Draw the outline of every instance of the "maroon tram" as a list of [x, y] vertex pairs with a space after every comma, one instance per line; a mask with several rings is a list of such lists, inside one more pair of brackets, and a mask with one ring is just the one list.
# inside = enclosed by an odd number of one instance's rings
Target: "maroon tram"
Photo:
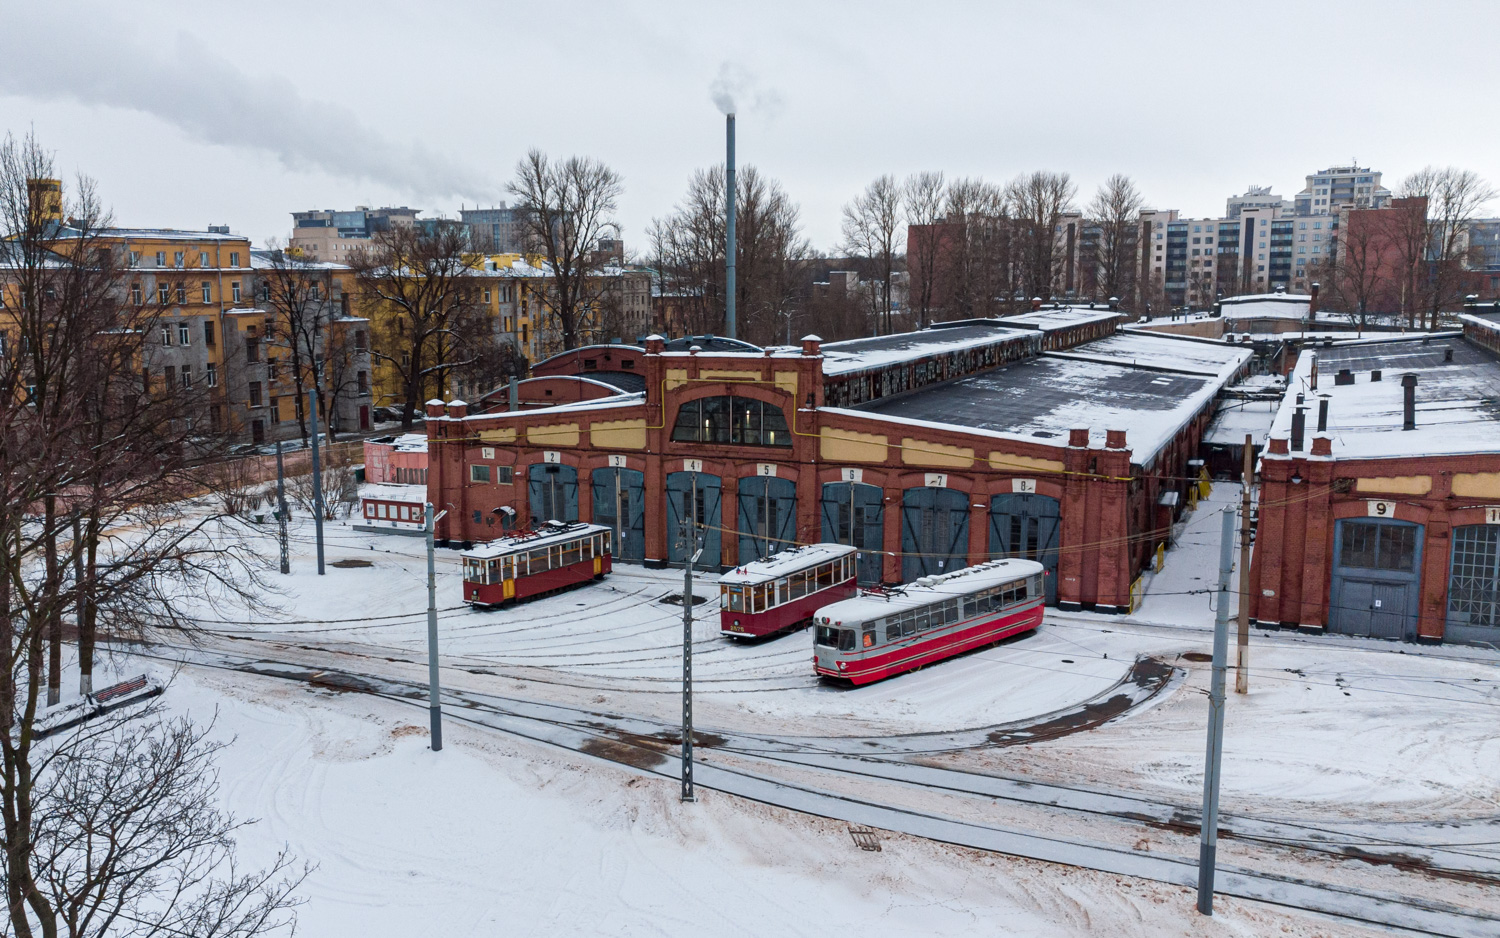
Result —
[[897, 589], [863, 592], [859, 596], [820, 608], [815, 615], [814, 654], [815, 674], [846, 680], [858, 685], [873, 682], [1037, 628], [1041, 623], [1045, 598], [1042, 565], [1032, 561], [1009, 559], [992, 561], [940, 575], [924, 577]]
[[856, 548], [827, 542], [783, 550], [766, 559], [745, 564], [721, 576], [721, 634], [733, 637], [760, 637], [795, 628], [809, 622], [817, 609], [830, 603], [853, 596], [856, 591]]
[[602, 525], [549, 521], [533, 531], [519, 533], [484, 544], [462, 553], [464, 575], [463, 600], [473, 606], [497, 606], [507, 602], [523, 600], [595, 579], [601, 579], [611, 571], [611, 528]]

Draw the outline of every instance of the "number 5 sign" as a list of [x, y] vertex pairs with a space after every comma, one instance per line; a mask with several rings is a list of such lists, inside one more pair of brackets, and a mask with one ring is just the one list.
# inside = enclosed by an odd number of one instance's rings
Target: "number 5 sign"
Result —
[[1394, 518], [1396, 510], [1396, 502], [1392, 501], [1374, 500], [1367, 500], [1367, 515], [1371, 517], [1384, 518]]

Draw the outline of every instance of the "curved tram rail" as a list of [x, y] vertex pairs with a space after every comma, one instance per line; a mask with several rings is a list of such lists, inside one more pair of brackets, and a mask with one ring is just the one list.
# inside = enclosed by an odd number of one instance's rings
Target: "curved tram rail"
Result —
[[858, 596], [818, 609], [815, 619], [814, 666], [817, 675], [864, 684], [890, 677], [1037, 628], [1042, 622], [1044, 600], [1043, 565], [1032, 561], [1009, 559], [992, 561], [940, 575], [924, 577], [897, 589], [864, 591]]

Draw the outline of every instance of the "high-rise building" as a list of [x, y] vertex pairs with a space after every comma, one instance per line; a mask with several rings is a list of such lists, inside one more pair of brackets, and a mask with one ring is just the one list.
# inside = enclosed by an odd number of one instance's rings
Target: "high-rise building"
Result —
[[488, 208], [460, 209], [460, 220], [469, 228], [474, 244], [481, 250], [497, 254], [524, 254], [526, 241], [523, 212], [519, 209], [507, 206], [504, 201], [494, 207]]
[[1295, 198], [1295, 214], [1300, 216], [1323, 215], [1337, 215], [1341, 207], [1361, 209], [1386, 207], [1391, 197], [1390, 190], [1381, 185], [1381, 173], [1354, 164], [1320, 170], [1306, 177], [1306, 186]]
[[1243, 210], [1253, 208], [1274, 208], [1285, 214], [1290, 214], [1293, 210], [1293, 203], [1272, 192], [1270, 186], [1249, 185], [1243, 195], [1231, 195], [1226, 201], [1226, 218], [1233, 220], [1239, 218]]
[[397, 227], [414, 225], [420, 210], [403, 206], [374, 209], [360, 206], [350, 211], [326, 209], [293, 213], [294, 227], [288, 247], [317, 260], [338, 264], [347, 264], [356, 251], [369, 247], [373, 238], [379, 233]]

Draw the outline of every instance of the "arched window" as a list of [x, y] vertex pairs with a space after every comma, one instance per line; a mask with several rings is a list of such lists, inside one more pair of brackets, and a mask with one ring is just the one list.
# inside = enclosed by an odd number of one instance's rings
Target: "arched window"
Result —
[[671, 439], [675, 442], [725, 443], [737, 445], [791, 447], [791, 437], [781, 408], [752, 398], [729, 395], [702, 398], [684, 403], [679, 408]]

